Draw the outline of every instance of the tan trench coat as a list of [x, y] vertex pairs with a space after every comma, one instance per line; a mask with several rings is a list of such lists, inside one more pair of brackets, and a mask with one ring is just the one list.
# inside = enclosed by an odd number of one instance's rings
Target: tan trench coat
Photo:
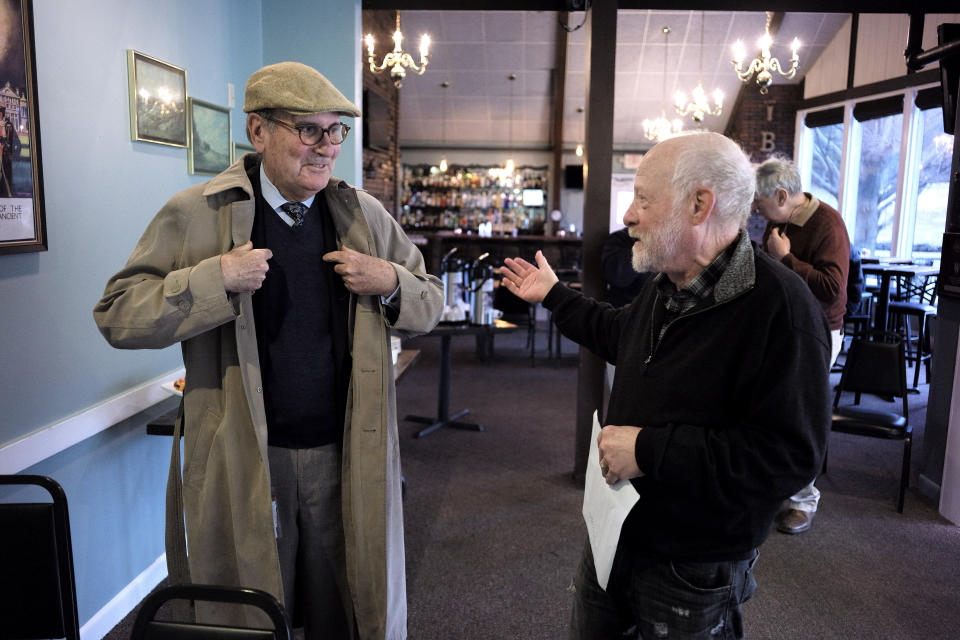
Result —
[[[243, 164], [258, 161], [250, 154], [208, 182], [190, 188], [174, 196], [151, 221], [124, 268], [111, 278], [94, 310], [95, 321], [110, 344], [119, 348], [162, 348], [180, 342], [187, 373], [184, 400], [184, 458], [181, 496], [179, 446], [173, 446], [167, 494], [167, 555], [171, 579], [260, 588], [283, 600], [273, 525], [267, 451], [267, 433], [251, 294], [226, 295], [219, 266], [220, 255], [249, 240], [254, 216], [253, 190]], [[351, 296], [348, 327], [353, 359], [344, 435], [342, 489], [347, 571], [360, 639], [406, 638], [406, 600], [400, 468], [393, 369], [388, 327], [379, 296]], [[374, 197], [333, 178], [324, 191], [340, 242], [353, 249], [394, 262], [400, 284], [400, 313], [391, 330], [411, 334], [429, 332], [438, 321], [443, 302], [442, 286], [435, 276], [427, 275], [421, 254]], [[186, 564], [182, 525], [184, 519], [190, 551]]]

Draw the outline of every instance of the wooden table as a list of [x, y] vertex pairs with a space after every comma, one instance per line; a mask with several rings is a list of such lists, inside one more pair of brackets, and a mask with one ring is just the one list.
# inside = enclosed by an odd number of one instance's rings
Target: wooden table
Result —
[[[146, 427], [147, 434], [152, 435], [160, 435], [173, 436], [174, 424], [179, 411], [179, 406], [155, 418], [148, 423]], [[420, 358], [421, 350], [409, 350], [405, 349], [400, 351], [397, 361], [394, 367], [394, 380], [395, 382]]]
[[875, 329], [882, 331], [886, 331], [888, 327], [887, 308], [888, 308], [891, 279], [895, 277], [923, 277], [939, 275], [939, 268], [931, 266], [924, 266], [883, 263], [877, 264], [863, 264], [862, 269], [864, 274], [878, 277], [880, 281], [880, 291], [877, 302], [877, 309], [875, 317]]
[[415, 434], [416, 438], [424, 437], [443, 427], [448, 427], [465, 430], [480, 431], [485, 429], [479, 424], [458, 420], [468, 414], [470, 409], [463, 409], [450, 416], [449, 401], [451, 366], [451, 355], [450, 346], [452, 337], [458, 335], [472, 335], [484, 337], [497, 333], [505, 333], [517, 331], [518, 325], [498, 319], [492, 325], [475, 325], [463, 323], [450, 324], [444, 323], [437, 325], [427, 336], [439, 337], [441, 341], [441, 348], [439, 372], [438, 406], [436, 417], [409, 415], [404, 420], [430, 425]]

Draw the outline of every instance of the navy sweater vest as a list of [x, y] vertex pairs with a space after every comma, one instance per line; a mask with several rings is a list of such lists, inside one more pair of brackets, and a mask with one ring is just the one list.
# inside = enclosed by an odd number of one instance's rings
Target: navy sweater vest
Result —
[[318, 194], [300, 227], [291, 229], [260, 196], [258, 180], [254, 181], [257, 198], [252, 240], [255, 248], [269, 248], [273, 253], [263, 285], [253, 296], [253, 302], [270, 445], [291, 448], [315, 447], [341, 441], [349, 367], [346, 351], [346, 312], [348, 295], [341, 279], [322, 258], [325, 253], [336, 250], [336, 234], [323, 194]]

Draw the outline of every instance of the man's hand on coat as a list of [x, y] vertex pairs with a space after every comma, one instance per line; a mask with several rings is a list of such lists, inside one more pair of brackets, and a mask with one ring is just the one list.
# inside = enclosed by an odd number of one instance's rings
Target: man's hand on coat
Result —
[[236, 293], [252, 293], [260, 288], [269, 268], [267, 262], [272, 256], [272, 252], [268, 249], [253, 249], [253, 243], [249, 241], [243, 245], [237, 246], [227, 253], [222, 255], [220, 261], [221, 270], [226, 291]]
[[333, 270], [341, 276], [347, 289], [353, 293], [360, 295], [374, 295], [389, 296], [394, 292], [399, 284], [398, 276], [393, 265], [385, 260], [377, 257], [371, 256], [344, 247], [340, 250], [328, 253], [323, 256], [323, 261], [336, 263]]
[[503, 283], [511, 293], [530, 303], [538, 303], [542, 301], [550, 290], [559, 280], [540, 250], [535, 255], [537, 267], [521, 258], [507, 258], [504, 262], [505, 266], [501, 267], [499, 271], [503, 277]]
[[642, 473], [637, 464], [635, 452], [636, 440], [641, 428], [629, 426], [605, 426], [598, 435], [598, 448], [601, 470], [607, 483], [614, 484], [620, 481], [641, 476]]
[[782, 260], [791, 250], [791, 242], [788, 236], [778, 228], [774, 227], [768, 237], [766, 248], [769, 253], [778, 260]]

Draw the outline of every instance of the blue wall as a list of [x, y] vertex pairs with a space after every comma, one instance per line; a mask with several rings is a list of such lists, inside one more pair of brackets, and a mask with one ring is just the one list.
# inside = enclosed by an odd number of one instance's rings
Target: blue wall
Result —
[[[287, 60], [296, 60], [314, 67], [327, 77], [345, 96], [362, 110], [361, 44], [362, 32], [361, 0], [263, 0], [263, 51], [264, 65]], [[350, 137], [343, 145], [335, 167], [335, 175], [355, 185], [360, 185], [362, 156], [361, 123], [359, 119], [354, 122], [347, 121], [352, 128]]]
[[[236, 104], [232, 111], [233, 140], [244, 141], [243, 90], [247, 77], [264, 63], [293, 58], [320, 68], [349, 97], [359, 99], [360, 2], [353, 0], [345, 15], [344, 1], [292, 2], [249, 0], [101, 0], [95, 4], [34, 0], [39, 109], [49, 252], [0, 256], [0, 447], [183, 366], [178, 346], [158, 351], [120, 351], [110, 348], [96, 330], [91, 312], [108, 278], [121, 267], [152, 216], [172, 194], [207, 178], [187, 175], [187, 150], [130, 140], [126, 49], [134, 49], [186, 69], [188, 95], [227, 107], [227, 82], [235, 86]], [[170, 439], [144, 435], [147, 420], [176, 404], [168, 400], [23, 471], [52, 476], [64, 485], [70, 505], [81, 625], [88, 620], [163, 552], [163, 500]], [[336, 174], [355, 183], [358, 147], [343, 150]], [[296, 48], [264, 52], [264, 39], [316, 43], [301, 56]], [[318, 18], [306, 23], [296, 17], [304, 13]]]

